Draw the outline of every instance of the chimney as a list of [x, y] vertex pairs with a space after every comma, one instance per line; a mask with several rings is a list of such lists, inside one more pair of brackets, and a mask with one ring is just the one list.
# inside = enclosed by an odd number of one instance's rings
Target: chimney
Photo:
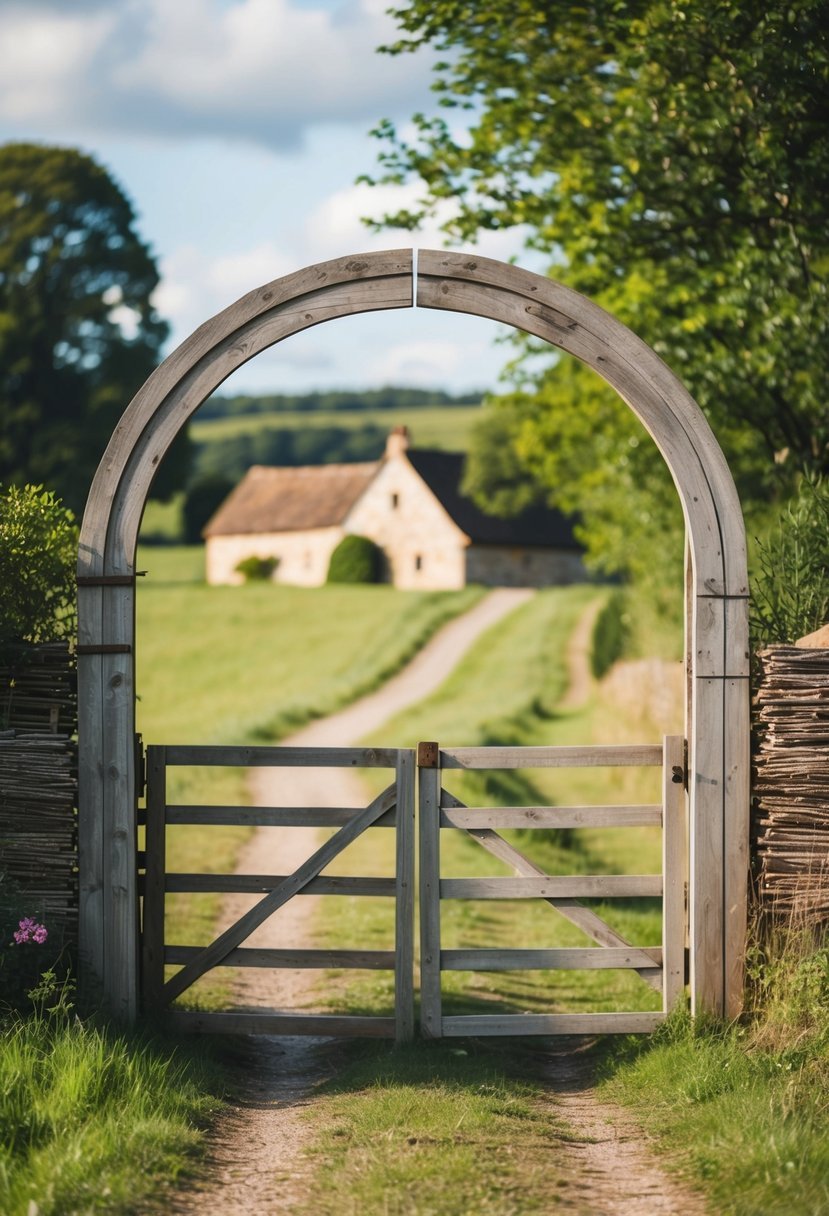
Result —
[[405, 426], [397, 426], [389, 434], [386, 441], [385, 458], [390, 459], [401, 456], [406, 452], [409, 447], [409, 429]]

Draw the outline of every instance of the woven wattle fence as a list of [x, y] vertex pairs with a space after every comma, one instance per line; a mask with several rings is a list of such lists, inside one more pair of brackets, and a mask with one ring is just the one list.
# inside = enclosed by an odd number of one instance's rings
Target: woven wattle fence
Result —
[[754, 748], [753, 813], [758, 894], [762, 906], [773, 913], [789, 916], [794, 912], [829, 921], [829, 649], [804, 649], [792, 646], [773, 646], [759, 653], [760, 674], [754, 702], [755, 744]]
[[47, 926], [53, 948], [74, 947], [77, 937], [78, 899], [77, 849], [77, 749], [75, 738], [77, 724], [75, 663], [65, 643], [47, 643], [20, 649], [13, 662], [0, 668], [0, 872], [3, 900], [14, 904], [14, 909], [6, 908], [6, 915], [35, 916]]

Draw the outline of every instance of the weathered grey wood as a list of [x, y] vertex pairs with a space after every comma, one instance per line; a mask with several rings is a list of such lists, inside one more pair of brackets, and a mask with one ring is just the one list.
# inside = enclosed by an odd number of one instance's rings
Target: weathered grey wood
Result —
[[164, 1018], [165, 1025], [174, 1031], [183, 1033], [256, 1034], [293, 1036], [391, 1038], [395, 1036], [395, 1019], [391, 1017], [318, 1015], [310, 1014], [227, 1012], [205, 1013], [174, 1010], [167, 1013]]
[[420, 963], [421, 1033], [424, 1038], [432, 1039], [441, 1037], [440, 920], [440, 830], [439, 825], [440, 767], [419, 768], [420, 895], [420, 922], [421, 956]]
[[445, 769], [504, 769], [582, 767], [659, 766], [662, 761], [662, 748], [658, 745], [589, 745], [578, 747], [468, 747], [441, 749], [441, 766]]
[[[281, 949], [241, 947], [233, 950], [223, 959], [222, 966], [264, 968], [393, 970], [395, 966], [395, 951], [370, 950]], [[201, 954], [202, 947], [172, 945], [165, 948], [163, 961], [172, 965], [184, 965]]]
[[[352, 820], [363, 808], [281, 808], [176, 805], [167, 805], [167, 823], [171, 825], [197, 825], [212, 826], [235, 825], [249, 826], [340, 827]], [[393, 808], [371, 827], [394, 827], [396, 823], [396, 813]]]
[[749, 860], [750, 708], [748, 679], [724, 680], [725, 769], [724, 814], [724, 993], [725, 1015], [731, 1020], [742, 1011], [747, 931]]
[[393, 784], [381, 794], [354, 820], [340, 829], [294, 872], [201, 952], [200, 956], [184, 966], [164, 987], [165, 1000], [171, 1002], [210, 968], [218, 965], [230, 950], [236, 948], [266, 919], [314, 878], [349, 844], [367, 827], [394, 804], [395, 789]]
[[684, 780], [677, 783], [674, 779], [674, 768], [685, 774], [685, 739], [680, 736], [664, 736], [663, 791], [664, 818], [663, 841], [663, 873], [665, 886], [663, 900], [663, 1011], [668, 1014], [684, 996], [685, 986], [685, 891], [687, 871], [686, 860], [686, 800]]
[[146, 873], [143, 887], [142, 926], [143, 1002], [145, 1010], [154, 1011], [161, 1007], [164, 980], [165, 946], [165, 890], [166, 844], [165, 809], [166, 799], [166, 766], [163, 746], [149, 746], [147, 750], [147, 778], [145, 856]]
[[582, 1035], [652, 1032], [665, 1018], [664, 1012], [648, 1013], [609, 1013], [573, 1014], [457, 1015], [444, 1017], [442, 1021], [442, 1034], [446, 1037], [485, 1036]]
[[398, 750], [391, 748], [304, 748], [273, 746], [235, 746], [176, 745], [167, 747], [167, 766], [275, 767], [366, 768], [396, 768]]
[[400, 1043], [411, 1041], [414, 1035], [414, 880], [415, 752], [409, 749], [400, 749], [396, 773], [397, 824], [395, 885], [396, 889], [395, 922], [395, 1005], [396, 1041]]
[[[224, 893], [228, 892], [249, 893], [263, 893], [271, 891], [286, 880], [291, 875], [274, 875], [198, 874], [168, 873], [165, 882], [166, 891], [170, 893]], [[396, 893], [395, 879], [391, 878], [354, 876], [326, 875], [311, 879], [296, 895], [340, 895], [378, 897], [394, 897]]]
[[[79, 803], [82, 809], [78, 821], [79, 887], [79, 999], [83, 1012], [90, 1012], [100, 1008], [104, 999], [105, 983], [103, 939], [104, 915], [104, 885], [108, 881], [104, 861], [103, 831], [104, 826], [103, 783], [99, 766], [104, 753], [102, 707], [104, 699], [101, 655], [78, 655], [78, 733], [82, 744], [79, 748]], [[102, 636], [103, 599], [101, 587], [78, 587], [78, 624], [80, 644], [97, 643]]]
[[659, 826], [662, 822], [662, 806], [656, 804], [646, 805], [566, 807], [446, 808], [441, 812], [440, 823], [442, 828], [472, 829], [477, 828], [524, 828], [562, 829], [569, 828]]
[[690, 803], [691, 829], [689, 929], [690, 941], [691, 1006], [693, 1014], [704, 1012], [724, 1013], [724, 842], [723, 759], [724, 718], [723, 679], [694, 679], [693, 737], [689, 749], [691, 793]]
[[[109, 1015], [122, 1022], [132, 1023], [137, 1015], [139, 994], [139, 938], [136, 848], [135, 724], [134, 666], [132, 653], [106, 653], [102, 658], [103, 716], [103, 748], [111, 758], [104, 774], [104, 862], [107, 874], [104, 889], [104, 965], [107, 987], [105, 1009]], [[105, 644], [131, 644], [134, 636], [134, 586], [103, 587], [103, 638]]]
[[653, 897], [662, 895], [663, 880], [661, 875], [559, 875], [540, 878], [453, 878], [440, 880], [440, 895], [442, 899], [522, 899], [545, 898], [610, 898]]
[[541, 949], [494, 949], [486, 948], [441, 950], [441, 966], [442, 970], [467, 971], [551, 970], [639, 969], [661, 967], [663, 952], [661, 948], [631, 948], [563, 948]]
[[[556, 899], [546, 900], [552, 907], [599, 945], [605, 947], [632, 948], [623, 936], [612, 929], [593, 911], [585, 907], [576, 899]], [[486, 829], [470, 829], [469, 833], [488, 851], [514, 868], [517, 874], [539, 878], [546, 877], [545, 871], [516, 848], [493, 831]], [[637, 969], [640, 978], [650, 986], [661, 991], [662, 980], [661, 971], [650, 968]]]

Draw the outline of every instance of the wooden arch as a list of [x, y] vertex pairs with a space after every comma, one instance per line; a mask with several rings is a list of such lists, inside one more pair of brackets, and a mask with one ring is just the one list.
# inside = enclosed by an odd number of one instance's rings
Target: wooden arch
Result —
[[625, 326], [585, 298], [551, 280], [497, 261], [455, 252], [420, 251], [416, 277], [412, 250], [394, 250], [320, 263], [256, 289], [200, 327], [151, 375], [120, 419], [93, 481], [82, 525], [79, 558], [80, 965], [86, 996], [128, 1022], [137, 1014], [138, 946], [135, 822], [135, 555], [139, 526], [153, 476], [179, 430], [201, 404], [235, 370], [258, 353], [285, 338], [321, 322], [362, 312], [417, 306], [479, 315], [524, 330], [581, 359], [613, 386], [651, 434], [671, 471], [684, 511], [687, 537], [686, 636], [688, 783], [690, 799], [690, 975], [692, 1008], [732, 1016], [741, 1001], [746, 917], [749, 782], [748, 595], [744, 529], [739, 501], [727, 463], [700, 409], [664, 363]]

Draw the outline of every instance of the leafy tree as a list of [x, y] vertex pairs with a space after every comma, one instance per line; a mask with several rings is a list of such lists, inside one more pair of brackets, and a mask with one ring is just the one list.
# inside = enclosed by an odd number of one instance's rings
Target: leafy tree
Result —
[[75, 578], [78, 536], [73, 514], [50, 492], [39, 486], [9, 487], [0, 492], [0, 654], [8, 649], [10, 643], [51, 641], [73, 636], [76, 628], [76, 599]]
[[779, 643], [791, 643], [829, 623], [829, 482], [819, 477], [802, 478], [797, 493], [779, 518], [766, 541], [759, 543], [756, 575], [752, 581], [752, 606], [751, 627], [753, 647]]
[[234, 483], [227, 475], [218, 472], [206, 474], [194, 481], [187, 489], [182, 508], [184, 539], [186, 544], [195, 544], [200, 542], [202, 529], [231, 491]]
[[[82, 509], [94, 471], [116, 421], [138, 387], [157, 364], [168, 327], [154, 312], [150, 297], [159, 280], [152, 255], [134, 230], [134, 215], [129, 201], [105, 170], [91, 158], [74, 149], [15, 143], [0, 147], [0, 454], [0, 478], [20, 484], [26, 481], [46, 482], [76, 511]], [[153, 491], [163, 497], [180, 479], [187, 446], [183, 441], [161, 470]]]
[[[684, 6], [665, 0], [598, 0], [552, 4], [537, 0], [414, 0], [394, 12], [403, 33], [393, 55], [428, 45], [442, 53], [433, 85], [445, 116], [416, 114], [414, 138], [402, 138], [389, 121], [380, 124], [382, 181], [421, 180], [421, 203], [382, 221], [414, 227], [448, 199], [455, 205], [445, 229], [450, 238], [472, 242], [483, 231], [526, 225], [528, 246], [547, 255], [551, 273], [610, 309], [663, 355], [706, 411], [749, 502], [790, 491], [800, 469], [829, 469], [829, 416], [825, 396], [829, 370], [829, 224], [829, 124], [829, 7], [824, 0], [748, 0], [736, 6], [707, 0]], [[623, 549], [631, 555], [638, 518], [672, 531], [674, 515], [665, 514], [667, 480], [637, 425], [584, 368], [564, 357], [536, 372], [518, 367], [518, 392], [507, 398], [518, 455], [562, 507], [573, 506], [562, 490], [579, 500], [593, 552], [609, 565], [614, 518], [628, 539]]]

